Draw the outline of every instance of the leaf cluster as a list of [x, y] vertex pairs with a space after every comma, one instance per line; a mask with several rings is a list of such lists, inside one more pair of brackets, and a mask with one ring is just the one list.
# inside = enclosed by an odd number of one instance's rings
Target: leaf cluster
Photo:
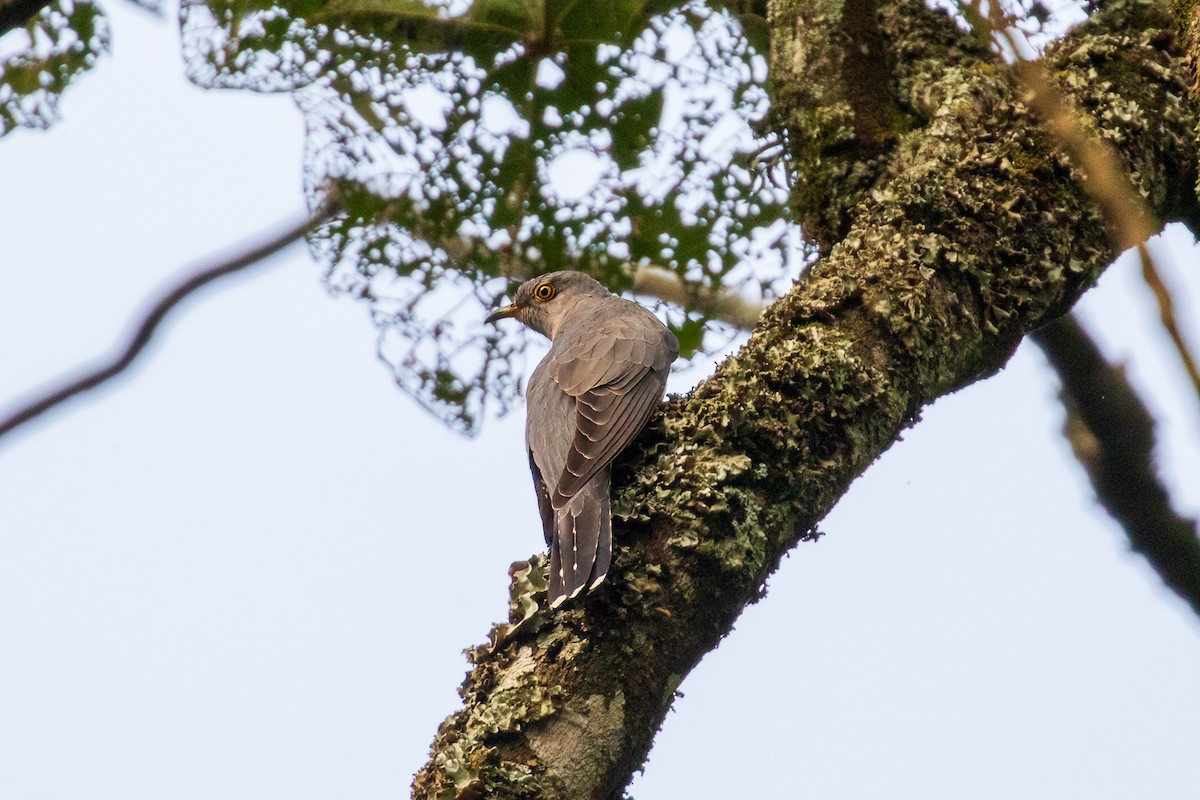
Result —
[[[183, 7], [182, 19], [188, 74], [200, 85], [294, 92], [308, 124], [305, 182], [314, 200], [335, 183], [347, 210], [312, 239], [330, 287], [365, 299], [380, 330], [380, 352], [404, 389], [451, 426], [465, 434], [475, 432], [488, 399], [504, 410], [519, 394], [525, 336], [486, 329], [481, 320], [516, 281], [561, 268], [585, 270], [616, 291], [629, 291], [638, 266], [667, 267], [701, 298], [703, 289], [756, 283], [760, 293], [789, 266], [786, 193], [753, 155], [764, 147], [752, 127], [769, 112], [765, 63], [730, 15], [697, 3], [555, 0], [482, 0], [469, 6], [424, 4], [415, 0], [337, 0], [286, 4], [217, 0]], [[666, 309], [668, 319], [691, 354], [707, 345], [717, 329], [700, 301]]]
[[39, 11], [21, 31], [12, 31], [5, 35], [4, 55], [0, 56], [0, 137], [20, 127], [45, 129], [58, 119], [58, 101], [68, 86], [82, 74], [89, 71], [110, 46], [110, 32], [107, 18], [97, 6], [85, 0], [58, 0]]

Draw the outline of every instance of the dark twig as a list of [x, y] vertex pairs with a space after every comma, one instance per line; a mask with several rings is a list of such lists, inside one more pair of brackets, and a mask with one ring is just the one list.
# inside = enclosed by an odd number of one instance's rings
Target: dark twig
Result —
[[1075, 453], [1085, 469], [1101, 504], [1125, 530], [1133, 550], [1144, 556], [1166, 584], [1200, 615], [1200, 542], [1196, 522], [1179, 516], [1171, 507], [1169, 494], [1157, 479], [1153, 465], [1154, 421], [1120, 368], [1107, 362], [1093, 341], [1074, 318], [1066, 316], [1032, 334], [1032, 339], [1042, 349], [1061, 381], [1061, 395], [1068, 412], [1065, 433]]
[[52, 0], [0, 0], [0, 36], [14, 29], [23, 27], [44, 8], [49, 5]]
[[329, 219], [337, 208], [335, 201], [327, 200], [311, 214], [292, 223], [268, 240], [239, 255], [210, 267], [195, 271], [161, 297], [141, 319], [133, 336], [121, 352], [102, 364], [85, 372], [70, 382], [21, 408], [6, 418], [0, 419], [0, 438], [51, 409], [98, 386], [122, 373], [146, 347], [160, 325], [171, 310], [190, 295], [208, 283], [246, 268], [276, 253], [301, 238], [308, 231]]

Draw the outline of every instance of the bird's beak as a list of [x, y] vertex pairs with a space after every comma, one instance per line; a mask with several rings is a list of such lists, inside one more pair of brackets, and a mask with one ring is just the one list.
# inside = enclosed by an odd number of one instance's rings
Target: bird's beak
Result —
[[514, 304], [498, 309], [487, 316], [484, 321], [486, 323], [493, 323], [501, 319], [516, 317], [521, 308]]

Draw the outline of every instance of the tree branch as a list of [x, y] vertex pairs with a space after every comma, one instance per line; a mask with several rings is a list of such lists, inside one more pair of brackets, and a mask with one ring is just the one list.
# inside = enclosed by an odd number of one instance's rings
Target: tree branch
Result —
[[896, 94], [901, 89], [892, 68], [899, 54], [893, 41], [891, 51], [885, 49], [876, 0], [851, 0], [845, 3], [822, 0], [795, 0], [770, 4], [771, 68], [776, 97], [773, 114], [789, 134], [793, 203], [797, 219], [824, 256], [844, 236], [852, 221], [851, 213], [887, 165], [887, 156], [901, 134], [910, 128], [910, 110], [901, 106]]
[[290, 224], [266, 241], [237, 256], [191, 273], [156, 301], [138, 323], [134, 334], [122, 350], [100, 364], [65, 382], [60, 388], [52, 390], [0, 420], [0, 439], [56, 407], [91, 390], [116, 377], [126, 370], [146, 347], [165, 318], [178, 304], [207, 284], [253, 265], [274, 254], [300, 239], [307, 232], [331, 218], [336, 209], [336, 201], [327, 198], [312, 214]]
[[[676, 273], [664, 268], [641, 264], [626, 263], [622, 269], [631, 279], [631, 289], [634, 293], [657, 298], [686, 308], [702, 310], [712, 318], [745, 330], [751, 329], [763, 313], [764, 305], [744, 299], [736, 289], [727, 287], [718, 290], [686, 284]], [[461, 236], [435, 238], [424, 231], [415, 232], [459, 263], [467, 263], [478, 243]], [[511, 279], [526, 280], [534, 276], [528, 263], [519, 259], [510, 249], [495, 253], [500, 263], [501, 274]]]
[[1090, 337], [1073, 317], [1066, 316], [1031, 334], [1060, 378], [1062, 399], [1068, 413], [1064, 431], [1077, 457], [1085, 469], [1101, 504], [1126, 532], [1132, 549], [1146, 558], [1166, 585], [1200, 614], [1200, 540], [1196, 522], [1175, 514], [1167, 491], [1156, 478], [1153, 464], [1154, 424], [1151, 415], [1126, 378], [1123, 370], [1108, 363]]
[[[1176, 28], [1180, 34], [1182, 47], [1187, 56], [1190, 81], [1189, 87], [1193, 102], [1200, 105], [1200, 2], [1181, 0], [1170, 4]], [[1200, 236], [1200, 208], [1186, 221], [1195, 236]], [[1198, 176], [1196, 187], [1197, 197], [1200, 201], [1200, 176]]]
[[1022, 53], [1031, 49], [1016, 27], [1015, 22], [999, 4], [973, 0], [962, 7], [977, 34], [985, 39], [992, 37], [1006, 45], [1014, 59], [1009, 67], [1024, 92], [1024, 100], [1040, 118], [1057, 146], [1080, 172], [1079, 179], [1083, 188], [1096, 203], [1105, 217], [1111, 239], [1119, 250], [1139, 247], [1161, 228], [1144, 199], [1138, 194], [1114, 147], [1100, 138], [1089, 128], [1086, 118], [1073, 108], [1067, 97], [1051, 80], [1050, 69], [1044, 60], [1028, 60]]
[[[1064, 312], [1113, 258], [1103, 221], [1027, 110], [1006, 74], [965, 55], [971, 46], [946, 17], [931, 12], [918, 0], [895, 0], [880, 7], [884, 43], [908, 56], [900, 94], [924, 126], [905, 134], [877, 169], [870, 193], [861, 192], [845, 235], [790, 294], [770, 306], [745, 347], [685, 398], [674, 400], [618, 463], [614, 477], [617, 550], [610, 585], [548, 618], [521, 611], [494, 645], [472, 650], [473, 668], [460, 690], [465, 707], [443, 723], [413, 787], [414, 798], [614, 798], [641, 763], [684, 675], [726, 634], [745, 605], [758, 597], [781, 556], [811, 531], [853, 480], [898, 437], [926, 402], [1001, 368], [1023, 335]], [[1187, 104], [1180, 62], [1155, 44], [1153, 33], [1170, 22], [1155, 4], [1125, 0], [1075, 32], [1052, 58], [1078, 106], [1090, 111], [1103, 101], [1154, 112], [1096, 115], [1097, 131], [1117, 145], [1159, 218], [1170, 218], [1195, 178], [1177, 165], [1196, 163], [1193, 109]], [[788, 61], [809, 29], [786, 22], [792, 5], [781, 0], [772, 9], [773, 64]], [[513, 607], [530, 611], [539, 594], [528, 570], [516, 572]], [[780, 91], [780, 117], [791, 123], [809, 118], [781, 100], [799, 93]], [[1087, 77], [1103, 69], [1106, 82]]]
[[1171, 339], [1177, 354], [1187, 373], [1197, 396], [1200, 401], [1200, 371], [1177, 322], [1171, 292], [1163, 281], [1147, 248], [1140, 245], [1139, 252], [1143, 278], [1154, 294], [1159, 310], [1159, 319]]

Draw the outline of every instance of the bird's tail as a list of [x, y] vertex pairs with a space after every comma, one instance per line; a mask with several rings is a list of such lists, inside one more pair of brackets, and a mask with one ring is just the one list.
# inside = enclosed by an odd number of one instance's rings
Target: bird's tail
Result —
[[605, 578], [611, 561], [612, 539], [608, 473], [606, 469], [603, 475], [599, 475], [555, 513], [555, 535], [550, 543], [551, 557], [549, 584], [550, 608], [556, 608], [567, 600], [576, 597], [585, 589], [595, 589]]

